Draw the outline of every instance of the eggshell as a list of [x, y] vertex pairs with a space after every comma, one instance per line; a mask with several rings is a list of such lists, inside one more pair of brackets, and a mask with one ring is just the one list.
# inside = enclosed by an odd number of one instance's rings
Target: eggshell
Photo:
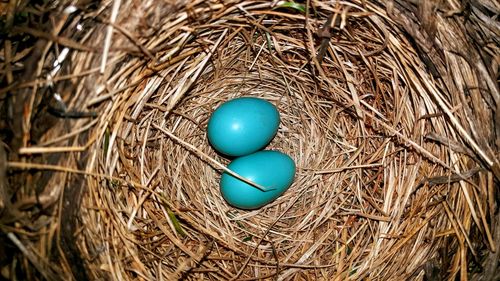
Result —
[[221, 193], [224, 199], [232, 206], [242, 209], [257, 209], [271, 202], [283, 194], [289, 188], [293, 181], [296, 169], [294, 161], [287, 155], [278, 151], [263, 150], [246, 156], [240, 157], [232, 161], [228, 166], [228, 168], [245, 178], [266, 188], [273, 189], [268, 191], [262, 191], [257, 188], [238, 179], [226, 173], [222, 173], [220, 184]]
[[229, 156], [241, 156], [250, 154], [264, 148], [273, 138], [277, 132], [280, 120], [279, 113], [275, 106], [271, 103], [263, 99], [252, 97], [241, 97], [225, 102], [214, 111], [209, 120], [208, 124], [207, 133], [210, 144], [218, 151], [223, 154]]

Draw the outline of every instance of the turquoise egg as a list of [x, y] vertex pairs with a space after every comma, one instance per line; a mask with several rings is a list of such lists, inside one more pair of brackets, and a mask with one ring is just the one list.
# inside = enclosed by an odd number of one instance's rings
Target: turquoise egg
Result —
[[277, 132], [280, 120], [279, 113], [275, 106], [269, 102], [260, 98], [248, 97], [241, 97], [225, 102], [214, 111], [209, 120], [207, 129], [209, 142], [216, 150], [225, 155], [230, 156], [241, 156], [250, 154], [259, 150], [266, 146], [273, 138]]
[[289, 188], [293, 181], [296, 169], [294, 161], [286, 154], [276, 151], [264, 150], [245, 156], [240, 157], [232, 161], [228, 166], [228, 168], [245, 178], [261, 186], [270, 189], [267, 191], [262, 191], [257, 188], [238, 179], [226, 173], [222, 173], [220, 184], [221, 193], [224, 199], [232, 206], [242, 209], [257, 209], [271, 202], [280, 196]]

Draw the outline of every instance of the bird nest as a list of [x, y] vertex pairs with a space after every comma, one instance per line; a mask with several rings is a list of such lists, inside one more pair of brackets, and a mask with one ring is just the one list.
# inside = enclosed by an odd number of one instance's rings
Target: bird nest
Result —
[[[16, 92], [35, 109], [45, 99], [48, 122], [33, 113], [19, 130], [12, 138], [19, 150], [9, 149], [8, 157], [9, 185], [21, 180], [27, 187], [16, 192], [11, 217], [28, 210], [40, 238], [31, 242], [23, 224], [5, 224], [6, 240], [21, 252], [16, 258], [30, 261], [27, 277], [130, 280], [263, 280], [394, 280], [494, 276], [498, 228], [495, 184], [498, 180], [498, 86], [496, 79], [499, 51], [493, 23], [483, 17], [499, 8], [480, 1], [465, 8], [455, 1], [438, 4], [425, 1], [415, 6], [403, 1], [222, 1], [178, 1], [155, 3], [122, 0], [109, 3], [79, 5], [75, 11], [62, 2], [51, 11], [59, 19], [48, 33], [21, 27], [19, 31], [39, 38], [48, 46], [37, 59], [42, 62], [36, 79], [13, 83], [3, 93]], [[281, 114], [279, 132], [267, 148], [282, 151], [294, 158], [298, 171], [291, 187], [279, 198], [258, 210], [241, 210], [226, 204], [219, 191], [219, 179], [229, 161], [209, 146], [206, 130], [210, 115], [221, 103], [240, 96], [260, 97], [273, 103]], [[35, 213], [34, 206], [43, 206], [45, 225]], [[44, 184], [35, 195], [28, 187], [38, 181]], [[48, 260], [56, 256], [59, 266], [50, 266]], [[1, 274], [15, 277], [15, 270]]]

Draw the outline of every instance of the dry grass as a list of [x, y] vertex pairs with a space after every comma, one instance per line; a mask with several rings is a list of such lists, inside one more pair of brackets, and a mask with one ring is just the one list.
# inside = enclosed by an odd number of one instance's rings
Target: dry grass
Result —
[[[498, 66], [499, 50], [494, 24], [480, 17], [485, 9], [497, 9], [479, 1], [468, 9], [485, 8], [469, 15], [469, 23], [464, 24], [458, 0], [438, 6], [389, 1], [386, 7], [375, 1], [352, 1], [348, 2], [306, 1], [307, 10], [278, 8], [283, 1], [168, 2], [156, 3], [114, 0], [95, 10], [85, 10], [73, 18], [68, 16], [66, 30], [41, 36], [56, 45], [81, 50], [69, 52], [70, 65], [48, 79], [74, 90], [64, 97], [68, 107], [99, 113], [95, 119], [66, 120], [58, 123], [34, 145], [28, 146], [29, 133], [22, 138], [18, 159], [12, 156], [7, 164], [9, 171], [42, 170], [55, 172], [41, 193], [51, 206], [50, 220], [39, 230], [37, 242], [28, 242], [24, 227], [2, 224], [3, 231], [44, 278], [78, 278], [128, 280], [206, 280], [394, 280], [489, 277], [499, 241], [496, 221], [498, 170], [498, 85], [491, 70]], [[259, 96], [278, 106], [282, 121], [270, 148], [284, 151], [296, 161], [298, 172], [292, 187], [279, 199], [256, 211], [242, 211], [228, 206], [219, 193], [218, 181], [228, 162], [209, 146], [205, 132], [209, 116], [220, 103], [239, 96]], [[492, 39], [479, 54], [466, 29], [482, 27], [476, 33]], [[7, 91], [44, 88], [48, 80], [41, 75], [39, 81], [21, 81]], [[60, 252], [59, 266], [47, 267], [45, 261], [51, 251]], [[317, 35], [330, 15], [333, 23], [328, 37]], [[15, 199], [27, 203], [35, 195], [28, 190], [21, 190]], [[48, 159], [59, 152], [65, 155], [52, 164]], [[45, 60], [56, 59], [48, 45]], [[83, 30], [72, 35], [77, 24], [84, 22]], [[31, 154], [42, 157], [29, 162]], [[478, 276], [473, 267], [483, 270]]]

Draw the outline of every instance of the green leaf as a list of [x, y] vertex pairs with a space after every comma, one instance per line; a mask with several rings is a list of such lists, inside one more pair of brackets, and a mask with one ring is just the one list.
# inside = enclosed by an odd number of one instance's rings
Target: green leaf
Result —
[[232, 219], [236, 216], [230, 211], [227, 211], [226, 214], [227, 217], [231, 219]]
[[[231, 219], [232, 219], [236, 216], [229, 211], [225, 213], [227, 214], [226, 215]], [[243, 229], [246, 229], [244, 225], [239, 221], [235, 221], [238, 226]]]
[[174, 228], [178, 234], [184, 237], [186, 234], [182, 228], [181, 224], [173, 211], [170, 209], [169, 204], [167, 198], [164, 194], [159, 194], [159, 198], [163, 206], [167, 211], [168, 216], [174, 227]]
[[115, 189], [119, 187], [120, 185], [120, 181], [113, 179], [105, 179], [105, 182], [108, 188], [113, 189]]
[[302, 13], [305, 13], [306, 9], [304, 4], [297, 3], [292, 1], [280, 1], [276, 7], [277, 8], [287, 8], [292, 9], [298, 11]]
[[272, 46], [270, 34], [267, 32], [265, 32], [265, 40], [266, 38], [268, 48], [271, 53], [272, 51]]
[[168, 208], [167, 207], [167, 212], [170, 219], [174, 227], [178, 234], [184, 237], [186, 234], [182, 228], [180, 223], [175, 214]]
[[251, 240], [252, 238], [252, 236], [248, 236], [244, 238], [243, 237], [242, 242], [246, 242]]
[[117, 189], [115, 188], [119, 187], [120, 183], [118, 180], [111, 180], [111, 187]]
[[109, 128], [106, 128], [105, 135], [104, 135], [103, 152], [103, 157], [105, 158], [109, 147], [110, 133]]

